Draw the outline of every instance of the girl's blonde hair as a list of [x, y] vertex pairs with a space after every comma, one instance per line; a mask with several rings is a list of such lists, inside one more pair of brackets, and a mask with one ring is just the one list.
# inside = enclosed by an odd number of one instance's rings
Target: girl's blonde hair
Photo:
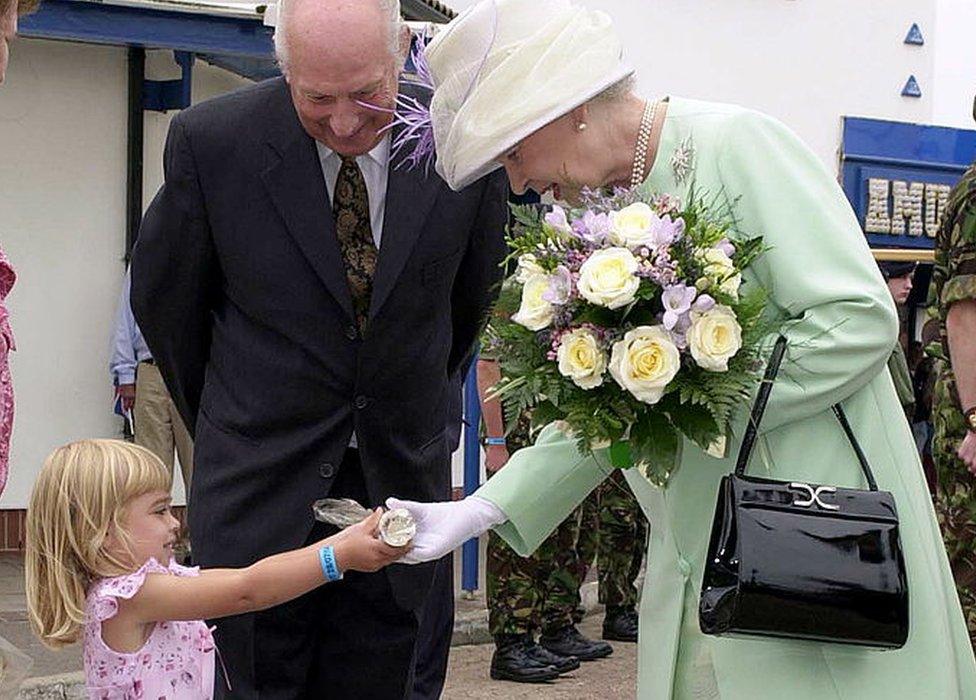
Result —
[[26, 517], [26, 584], [30, 622], [33, 630], [47, 647], [58, 648], [77, 641], [85, 618], [87, 588], [97, 579], [124, 574], [132, 570], [133, 562], [123, 560], [106, 550], [106, 540], [112, 534], [131, 552], [131, 546], [122, 523], [126, 505], [134, 498], [156, 490], [170, 491], [172, 474], [153, 453], [143, 447], [117, 440], [91, 439], [70, 443], [55, 450], [47, 459], [34, 485]]

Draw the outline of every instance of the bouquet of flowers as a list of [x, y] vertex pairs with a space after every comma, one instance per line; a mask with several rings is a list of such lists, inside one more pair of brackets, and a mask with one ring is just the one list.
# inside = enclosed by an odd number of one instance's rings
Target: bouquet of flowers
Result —
[[516, 206], [508, 240], [517, 269], [505, 282], [487, 333], [491, 351], [499, 358], [502, 377], [492, 396], [503, 399], [509, 425], [530, 408], [534, 426], [562, 420], [585, 454], [609, 445], [613, 467], [637, 467], [653, 483], [664, 486], [677, 464], [682, 436], [707, 449], [721, 443], [726, 435], [733, 410], [747, 399], [757, 377], [760, 341], [771, 330], [763, 319], [767, 293], [756, 284], [743, 284], [743, 273], [763, 250], [762, 237], [738, 238], [731, 207], [691, 194], [685, 206], [670, 195], [657, 196], [641, 189], [619, 190], [609, 197], [585, 191], [579, 208]]

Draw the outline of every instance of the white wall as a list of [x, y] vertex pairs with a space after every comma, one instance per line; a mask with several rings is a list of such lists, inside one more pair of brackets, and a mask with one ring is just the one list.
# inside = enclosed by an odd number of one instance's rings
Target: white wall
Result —
[[[7, 301], [19, 350], [12, 355], [16, 408], [9, 481], [0, 508], [25, 507], [33, 480], [45, 456], [57, 445], [82, 437], [115, 437], [121, 429], [121, 420], [112, 413], [113, 391], [107, 369], [110, 334], [124, 266], [126, 167], [126, 58], [124, 49], [45, 41], [17, 40], [6, 82], [0, 89], [0, 243], [17, 269], [18, 281]], [[152, 114], [146, 120], [145, 190], [148, 203], [162, 179], [161, 151], [169, 116]], [[245, 82], [200, 63], [195, 69], [195, 99], [219, 93]], [[149, 68], [151, 77], [163, 77], [152, 72], [166, 70], [153, 55]]]
[[934, 53], [935, 63], [935, 86], [932, 121], [937, 124], [969, 129], [976, 127], [973, 114], [973, 101], [976, 94], [976, 2], [972, 0], [937, 0]]
[[[970, 112], [976, 77], [976, 1], [967, 0], [582, 0], [583, 4], [609, 12], [623, 38], [627, 59], [638, 68], [640, 90], [647, 96], [670, 94], [747, 105], [774, 115], [796, 130], [832, 170], [836, 171], [842, 115], [972, 127]], [[900, 91], [911, 73], [919, 80], [923, 95], [919, 99], [902, 97]], [[918, 23], [927, 42], [922, 47], [902, 43], [912, 23]], [[459, 10], [474, 4], [474, 0], [448, 0], [451, 7]]]

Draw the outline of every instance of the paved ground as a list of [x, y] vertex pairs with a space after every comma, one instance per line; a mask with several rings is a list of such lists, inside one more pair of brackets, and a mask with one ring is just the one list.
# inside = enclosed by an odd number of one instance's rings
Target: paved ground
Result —
[[[587, 700], [593, 698], [608, 700], [630, 700], [636, 697], [636, 645], [614, 642], [614, 654], [605, 659], [584, 664], [576, 671], [549, 684], [524, 684], [489, 680], [488, 671], [493, 646], [488, 644], [452, 647], [448, 675], [443, 700], [499, 700], [503, 699], [560, 700]], [[603, 614], [589, 616], [580, 629], [589, 637], [599, 637]]]
[[47, 649], [31, 634], [27, 617], [24, 593], [23, 563], [21, 555], [11, 554], [0, 554], [0, 635], [29, 656], [33, 661], [30, 677], [45, 677], [80, 670], [82, 666], [80, 647], [75, 646], [56, 652]]

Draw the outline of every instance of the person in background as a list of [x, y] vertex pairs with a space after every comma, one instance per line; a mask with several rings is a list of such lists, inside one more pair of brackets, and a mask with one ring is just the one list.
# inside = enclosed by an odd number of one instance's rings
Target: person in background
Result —
[[935, 258], [928, 302], [937, 312], [939, 323], [939, 343], [935, 345], [937, 376], [934, 392], [932, 420], [934, 431], [932, 450], [937, 479], [935, 503], [947, 552], [972, 643], [976, 647], [976, 492], [973, 487], [976, 476], [976, 164], [973, 164], [950, 194], [942, 224], [936, 238]]
[[598, 574], [598, 601], [607, 608], [601, 633], [604, 640], [636, 643], [638, 634], [638, 591], [635, 586], [647, 545], [648, 523], [633, 493], [620, 471], [616, 469], [584, 502], [582, 509], [580, 535], [576, 551], [579, 564], [577, 583], [582, 587], [591, 564], [596, 563]]
[[[910, 423], [913, 421], [915, 410], [915, 396], [911, 373], [907, 362], [905, 348], [902, 341], [903, 333], [899, 333], [899, 339], [894, 346], [888, 365], [899, 400]], [[907, 301], [913, 288], [913, 279], [918, 264], [914, 261], [880, 261], [878, 265], [887, 284], [893, 300], [900, 311]]]
[[130, 302], [131, 274], [130, 269], [125, 276], [117, 310], [112, 342], [110, 373], [125, 414], [131, 416], [135, 442], [153, 452], [172, 472], [174, 465], [174, 449], [179, 460], [186, 496], [189, 501], [193, 468], [193, 444], [192, 439], [170, 395], [133, 315]]
[[922, 327], [920, 340], [921, 356], [913, 371], [913, 381], [915, 397], [915, 413], [913, 429], [925, 476], [931, 495], [935, 497], [938, 482], [932, 448], [934, 429], [933, 419], [935, 398], [935, 388], [942, 361], [936, 358], [941, 352], [939, 321], [934, 315], [934, 309], [930, 307], [926, 309], [926, 319]]
[[0, 494], [5, 486], [8, 472], [10, 441], [13, 426], [14, 408], [14, 397], [9, 368], [9, 352], [16, 349], [7, 309], [4, 302], [16, 280], [16, 275], [12, 266], [0, 247]]
[[[530, 557], [521, 557], [494, 532], [489, 532], [486, 557], [486, 579], [489, 626], [495, 645], [490, 667], [490, 678], [519, 682], [544, 682], [579, 668], [581, 661], [590, 661], [607, 656], [614, 651], [609, 644], [584, 637], [575, 626], [574, 616], [580, 603], [580, 571], [584, 569], [577, 553], [577, 546], [583, 536], [581, 529], [583, 506], [569, 516]], [[503, 468], [511, 453], [531, 444], [530, 414], [526, 412], [506, 433], [500, 400], [486, 400], [487, 393], [501, 378], [497, 360], [492, 357], [489, 344], [478, 362], [478, 385], [485, 431], [485, 464], [488, 478]], [[535, 639], [536, 632], [542, 632], [539, 641]]]
[[[0, 246], [0, 495], [4, 489], [7, 482], [10, 444], [14, 414], [14, 397], [9, 364], [9, 353], [16, 349], [5, 301], [16, 280], [14, 268]], [[29, 674], [33, 661], [0, 636], [0, 697], [14, 697], [21, 683]], [[0, 0], [0, 84], [4, 83], [9, 57], [9, 42], [14, 39], [18, 28], [18, 18], [35, 10], [39, 4], [37, 0]]]
[[[14, 409], [14, 399], [12, 383], [9, 368], [9, 353], [16, 349], [5, 301], [16, 280], [16, 275], [12, 265], [0, 246], [0, 493], [2, 493], [7, 480], [10, 443], [13, 425]], [[16, 36], [18, 25], [18, 18], [36, 9], [39, 3], [35, 0], [0, 0], [0, 84], [4, 83], [9, 57], [9, 42]]]

